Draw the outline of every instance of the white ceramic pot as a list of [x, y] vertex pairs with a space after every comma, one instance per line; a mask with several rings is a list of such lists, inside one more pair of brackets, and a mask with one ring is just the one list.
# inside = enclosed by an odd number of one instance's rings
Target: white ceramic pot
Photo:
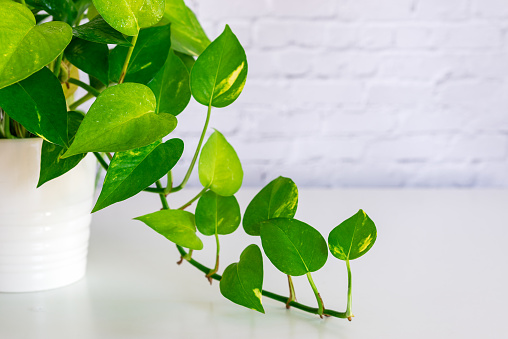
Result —
[[30, 139], [0, 140], [0, 292], [25, 292], [51, 289], [70, 284], [82, 278], [85, 274], [91, 218], [90, 212], [93, 204], [96, 167], [96, 160], [90, 154], [73, 169], [67, 173], [36, 188], [38, 181], [42, 140], [38, 138]]

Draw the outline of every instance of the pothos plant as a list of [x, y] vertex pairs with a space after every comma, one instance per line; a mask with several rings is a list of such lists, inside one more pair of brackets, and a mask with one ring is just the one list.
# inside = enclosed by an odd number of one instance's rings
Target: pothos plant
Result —
[[[243, 170], [238, 156], [223, 134], [215, 130], [203, 146], [213, 108], [223, 108], [233, 103], [241, 93], [246, 81], [248, 66], [245, 51], [229, 26], [211, 43], [192, 11], [180, 0], [41, 0], [0, 0], [0, 105], [2, 109], [0, 135], [5, 138], [43, 137], [39, 186], [65, 173], [74, 167], [89, 153], [93, 153], [106, 172], [102, 189], [92, 213], [144, 191], [159, 194], [163, 209], [136, 218], [177, 245], [181, 258], [206, 274], [207, 279], [220, 281], [220, 292], [232, 302], [264, 313], [262, 297], [270, 298], [310, 313], [352, 320], [350, 261], [364, 255], [376, 241], [376, 226], [362, 209], [332, 230], [327, 241], [315, 228], [294, 218], [298, 202], [298, 188], [290, 178], [277, 177], [252, 199], [243, 216], [243, 229], [249, 236], [260, 237], [263, 251], [273, 265], [288, 277], [289, 297], [263, 290], [263, 261], [261, 249], [253, 243], [242, 252], [238, 263], [231, 264], [219, 275], [220, 236], [235, 232], [242, 221], [240, 207], [234, 195], [242, 186]], [[184, 142], [177, 138], [162, 140], [177, 127], [177, 117], [184, 110], [192, 97], [206, 108], [206, 117], [200, 138], [189, 167], [180, 184], [174, 185], [172, 170], [183, 154]], [[325, 265], [329, 250], [335, 258], [345, 261], [348, 275], [347, 310], [341, 313], [325, 307], [311, 274]], [[170, 208], [166, 197], [185, 188], [196, 163], [203, 189], [187, 203], [177, 208]], [[211, 269], [194, 260], [193, 252], [204, 248], [196, 232], [216, 238], [216, 265]], [[316, 298], [317, 308], [297, 303], [292, 277], [306, 275]], [[79, 110], [80, 106], [93, 97], [97, 97], [86, 114]], [[88, 93], [75, 101], [73, 94], [77, 85]], [[89, 82], [80, 80], [77, 68], [89, 75]], [[196, 201], [195, 214], [184, 210]], [[160, 179], [167, 175], [167, 187], [162, 186]], [[81, 24], [85, 14], [90, 21]]]

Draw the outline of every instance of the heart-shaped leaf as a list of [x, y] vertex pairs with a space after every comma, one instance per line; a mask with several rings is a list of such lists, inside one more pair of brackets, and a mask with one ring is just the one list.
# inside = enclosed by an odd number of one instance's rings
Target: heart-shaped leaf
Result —
[[100, 80], [103, 84], [108, 85], [109, 83], [108, 73], [109, 63], [108, 59], [109, 57], [109, 50], [107, 45], [89, 41], [78, 38], [74, 38], [65, 50], [65, 55], [68, 60], [77, 67], [86, 73], [95, 77]]
[[153, 92], [147, 87], [141, 84], [131, 83], [124, 83], [116, 86], [110, 87], [103, 91], [92, 105], [76, 134], [75, 139], [63, 157], [67, 157], [77, 154], [95, 151], [106, 152], [118, 152], [146, 146], [162, 138], [168, 134], [176, 127], [177, 121], [173, 115], [165, 113], [155, 114], [156, 102]]
[[170, 51], [167, 58], [166, 62], [153, 79], [147, 86], [153, 90], [157, 100], [157, 111], [167, 112], [176, 116], [183, 111], [188, 104], [191, 96], [189, 84], [189, 74], [185, 65], [172, 51]]
[[248, 66], [245, 52], [237, 38], [233, 33], [227, 24], [225, 29], [221, 35], [211, 43], [199, 57], [192, 68], [190, 82], [192, 95], [200, 103], [207, 106], [210, 105], [214, 107], [224, 107], [229, 105], [236, 100], [242, 91], [246, 80]]
[[159, 141], [144, 147], [122, 152], [115, 153], [107, 172], [101, 193], [95, 206], [92, 213], [115, 203], [129, 198], [135, 195], [154, 183], [170, 171], [178, 161], [183, 153], [184, 145], [182, 140], [174, 138], [163, 143]]
[[26, 3], [30, 5], [43, 10], [52, 15], [55, 21], [63, 21], [72, 26], [78, 14], [78, 11], [73, 1], [71, 0], [26, 0]]
[[275, 267], [283, 273], [294, 276], [298, 276], [319, 270], [326, 262], [328, 255], [328, 248], [325, 240], [317, 230], [305, 223], [295, 219], [280, 218], [276, 218], [261, 223], [260, 233], [263, 248], [266, 255]]
[[243, 172], [240, 161], [234, 149], [220, 132], [215, 131], [209, 138], [203, 147], [200, 157], [198, 170], [199, 174], [199, 179], [202, 185], [209, 188], [216, 193], [223, 196], [229, 196], [234, 194], [240, 189], [243, 179]]
[[235, 196], [229, 196], [225, 197], [218, 195], [212, 191], [208, 191], [201, 196], [196, 207], [195, 214], [197, 229], [204, 235], [210, 236], [216, 234], [214, 233], [225, 235], [233, 233], [238, 227], [240, 223], [241, 217], [240, 207]]
[[263, 267], [263, 263], [261, 251], [257, 245], [252, 244], [245, 249], [241, 254], [239, 262], [229, 265], [225, 270], [220, 281], [220, 291], [223, 296], [233, 302], [240, 305], [260, 312], [265, 313], [262, 304]]
[[[168, 57], [171, 42], [170, 37], [171, 34], [169, 25], [146, 28], [140, 32], [128, 66], [125, 78], [125, 82], [135, 82], [145, 84], [150, 82], [164, 65]], [[128, 52], [128, 48], [121, 46], [117, 46], [111, 51], [110, 58], [110, 80], [118, 82], [121, 75], [122, 68]]]
[[203, 52], [210, 43], [210, 42], [194, 13], [186, 6], [183, 0], [166, 0], [166, 6], [163, 20], [171, 23], [172, 31], [171, 39], [173, 48], [177, 51], [187, 54], [198, 56]]
[[164, 13], [165, 5], [165, 0], [124, 0], [120, 1], [114, 0], [93, 0], [96, 9], [106, 22], [118, 31], [126, 35], [131, 36], [138, 35], [139, 29], [152, 26], [159, 22]]
[[203, 244], [196, 234], [195, 220], [193, 214], [189, 212], [180, 210], [162, 210], [133, 219], [140, 220], [157, 232], [165, 237], [169, 240], [179, 245], [190, 249], [199, 250], [203, 249]]
[[112, 27], [99, 15], [98, 15], [90, 21], [73, 29], [73, 35], [81, 39], [93, 42], [104, 44], [114, 44], [126, 46], [131, 46], [131, 43], [119, 32]]
[[36, 25], [36, 21], [33, 14], [27, 7], [13, 1], [5, 0], [0, 0], [0, 5], [1, 9], [0, 14], [0, 41], [0, 89], [15, 83], [26, 78], [54, 60], [65, 48], [72, 38], [72, 30], [70, 26], [63, 22], [50, 22], [39, 25]]
[[[39, 180], [37, 186], [38, 188], [45, 183], [64, 174], [73, 168], [84, 158], [86, 154], [80, 154], [64, 159], [59, 158], [67, 151], [64, 147], [45, 141], [43, 141], [41, 153], [41, 159]], [[84, 116], [83, 114], [75, 111], [69, 111], [67, 116], [68, 122], [68, 137], [71, 142]]]
[[44, 67], [38, 72], [19, 82], [0, 90], [0, 106], [15, 120], [21, 124], [32, 133], [61, 146], [67, 146], [68, 142], [67, 129], [67, 112], [65, 98], [60, 82], [48, 68]]
[[250, 235], [260, 235], [260, 223], [267, 220], [279, 217], [288, 218], [293, 218], [296, 213], [298, 202], [298, 190], [296, 185], [291, 179], [280, 176], [272, 181], [261, 190], [252, 200], [249, 204], [245, 212], [243, 222], [243, 227], [246, 233]]
[[375, 224], [361, 208], [357, 213], [340, 224], [331, 231], [328, 238], [329, 247], [332, 255], [341, 260], [352, 260], [358, 258], [368, 252], [376, 240], [377, 236], [377, 232]]

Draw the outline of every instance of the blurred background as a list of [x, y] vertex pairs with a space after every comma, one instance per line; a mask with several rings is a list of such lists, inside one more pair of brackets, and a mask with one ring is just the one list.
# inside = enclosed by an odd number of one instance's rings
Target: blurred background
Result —
[[[186, 0], [212, 40], [219, 35], [227, 22], [246, 49], [249, 66], [249, 72], [245, 89], [237, 101], [227, 108], [213, 110], [210, 126], [222, 132], [239, 154], [245, 173], [244, 186], [260, 186], [280, 175], [291, 177], [299, 186], [340, 187], [474, 187], [485, 188], [508, 187], [508, 0]], [[185, 162], [174, 169], [176, 182], [181, 180], [193, 153], [206, 115], [206, 108], [192, 100], [189, 109], [178, 117], [179, 125], [173, 134], [186, 142]], [[199, 185], [197, 173], [193, 173], [190, 184]]]

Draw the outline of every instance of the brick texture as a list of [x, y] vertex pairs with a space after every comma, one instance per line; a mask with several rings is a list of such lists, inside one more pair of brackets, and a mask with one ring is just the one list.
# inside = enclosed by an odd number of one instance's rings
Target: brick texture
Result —
[[[210, 125], [223, 132], [236, 149], [245, 167], [245, 185], [262, 185], [279, 175], [290, 176], [301, 186], [348, 187], [508, 187], [508, 22], [508, 0], [188, 0], [212, 38], [218, 35], [228, 22], [246, 48], [249, 64], [249, 76], [244, 91], [238, 100], [228, 108], [214, 110]], [[175, 133], [186, 141], [185, 162], [189, 162], [200, 131], [193, 123], [204, 121], [206, 108], [192, 102], [188, 112], [179, 116], [179, 125]], [[198, 184], [197, 175], [193, 175], [191, 183]], [[174, 175], [183, 175], [184, 165]]]

